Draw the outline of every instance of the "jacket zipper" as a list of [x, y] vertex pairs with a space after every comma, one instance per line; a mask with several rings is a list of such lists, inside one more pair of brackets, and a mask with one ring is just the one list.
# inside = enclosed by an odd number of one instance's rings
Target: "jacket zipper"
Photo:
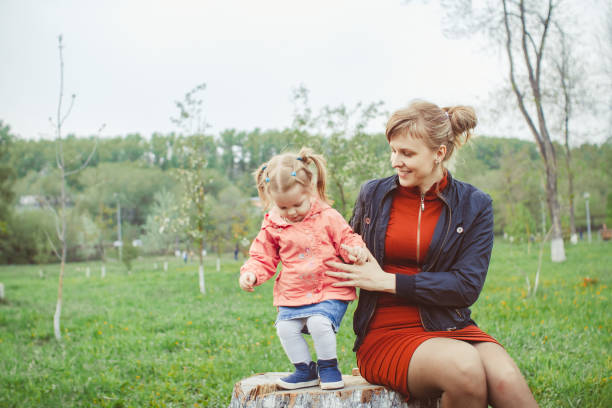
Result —
[[[444, 237], [437, 253], [430, 263], [430, 265], [435, 264], [448, 237], [451, 225], [452, 225], [452, 210], [450, 206], [446, 200], [442, 195], [438, 193], [438, 198], [440, 198], [442, 202], [446, 205], [449, 211], [449, 216], [446, 233]], [[417, 308], [421, 322], [426, 331], [433, 331], [427, 327], [422, 317], [421, 312], [421, 306], [418, 306]], [[463, 318], [457, 309], [456, 310], [457, 314], [462, 318]], [[424, 211], [424, 203], [422, 208]], [[419, 222], [420, 220], [420, 212], [419, 214]]]
[[419, 264], [420, 252], [420, 230], [422, 214], [423, 213], [425, 209], [424, 200], [424, 193], [421, 193], [420, 202], [420, 208], [418, 213], [417, 234], [417, 248], [416, 259], [416, 263]]

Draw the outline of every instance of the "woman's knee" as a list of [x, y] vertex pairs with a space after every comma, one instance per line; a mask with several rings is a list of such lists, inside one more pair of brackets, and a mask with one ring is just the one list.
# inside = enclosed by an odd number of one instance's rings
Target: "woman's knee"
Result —
[[446, 385], [446, 391], [452, 392], [456, 395], [466, 395], [478, 400], [482, 400], [486, 401], [487, 397], [487, 382], [486, 373], [480, 357], [476, 351], [467, 350], [464, 354], [455, 356], [449, 365], [452, 369], [448, 376], [448, 382]]
[[507, 363], [503, 363], [499, 364], [493, 369], [488, 370], [487, 375], [487, 381], [491, 390], [491, 393], [498, 395], [502, 395], [510, 393], [514, 393], [526, 386], [526, 382], [523, 376], [517, 366], [511, 362]]
[[436, 338], [427, 341], [417, 348], [410, 363], [408, 381], [409, 390], [419, 397], [430, 397], [437, 393], [447, 394], [447, 398], [474, 402], [474, 406], [479, 406], [487, 400], [487, 390], [486, 373], [478, 352], [469, 343], [448, 339]]

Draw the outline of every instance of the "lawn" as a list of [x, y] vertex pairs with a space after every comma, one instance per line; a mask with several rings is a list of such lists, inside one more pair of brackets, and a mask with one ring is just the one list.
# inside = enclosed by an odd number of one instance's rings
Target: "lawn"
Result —
[[[272, 306], [272, 280], [252, 293], [241, 292], [236, 283], [240, 262], [223, 258], [219, 273], [212, 258], [206, 262], [206, 295], [199, 294], [196, 264], [168, 258], [169, 270], [163, 271], [161, 259], [142, 259], [135, 262], [131, 275], [118, 264], [108, 264], [105, 279], [100, 277], [100, 263], [69, 264], [66, 271], [62, 320], [63, 339], [59, 344], [53, 337], [52, 319], [57, 293], [58, 265], [0, 267], [0, 282], [5, 284], [6, 300], [0, 306], [0, 407], [178, 407], [227, 406], [235, 382], [254, 373], [269, 371], [288, 371], [292, 368], [281, 348], [274, 329], [275, 310]], [[612, 265], [612, 243], [598, 242], [566, 246], [568, 262], [552, 265], [546, 252], [537, 297], [527, 297], [525, 272], [529, 273], [532, 283], [538, 260], [537, 248], [507, 243], [497, 240], [485, 289], [473, 309], [475, 319], [481, 327], [501, 341], [521, 368], [542, 407], [612, 407], [611, 307], [610, 292]], [[352, 303], [338, 335], [338, 350], [342, 372], [347, 373], [356, 365], [352, 347]], [[88, 266], [92, 276], [85, 276]]]

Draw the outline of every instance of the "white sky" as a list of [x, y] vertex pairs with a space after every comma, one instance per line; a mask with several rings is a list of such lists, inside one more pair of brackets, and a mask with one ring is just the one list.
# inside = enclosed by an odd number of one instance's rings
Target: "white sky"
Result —
[[[489, 95], [508, 75], [501, 55], [480, 53], [475, 41], [445, 39], [441, 34], [439, 9], [436, 0], [425, 5], [418, 2], [406, 7], [401, 0], [288, 0], [158, 1], [0, 0], [0, 119], [10, 125], [13, 133], [25, 138], [51, 137], [52, 131], [48, 118], [56, 113], [59, 83], [57, 36], [62, 33], [64, 41], [65, 94], [78, 94], [75, 105], [64, 131], [84, 135], [93, 134], [102, 123], [107, 123], [103, 135], [112, 136], [138, 132], [148, 138], [155, 130], [164, 133], [178, 130], [169, 118], [177, 113], [174, 102], [196, 85], [205, 82], [204, 109], [213, 134], [232, 127], [241, 130], [283, 128], [291, 124], [293, 109], [291, 101], [292, 89], [303, 83], [310, 91], [310, 101], [315, 111], [323, 106], [383, 100], [387, 110], [395, 110], [413, 98], [424, 98], [440, 105], [463, 104], [481, 106]], [[495, 133], [482, 115], [479, 133]]]

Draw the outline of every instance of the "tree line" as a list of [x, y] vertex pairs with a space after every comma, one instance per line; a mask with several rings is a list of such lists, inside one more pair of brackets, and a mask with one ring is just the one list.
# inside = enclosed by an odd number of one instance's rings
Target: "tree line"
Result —
[[[98, 146], [87, 167], [66, 182], [68, 260], [117, 258], [117, 250], [113, 245], [118, 239], [118, 212], [120, 207], [123, 248], [133, 248], [132, 242], [143, 243], [136, 250], [147, 254], [160, 254], [192, 249], [193, 239], [185, 228], [171, 227], [181, 218], [179, 204], [187, 186], [181, 180], [181, 169], [188, 168], [188, 158], [196, 153], [203, 163], [199, 170], [205, 196], [205, 220], [200, 233], [203, 247], [210, 252], [244, 251], [259, 228], [262, 215], [251, 173], [274, 154], [307, 145], [324, 154], [328, 161], [330, 194], [336, 208], [348, 218], [360, 186], [367, 179], [393, 174], [389, 161], [389, 151], [384, 134], [365, 133], [362, 126], [352, 133], [337, 129], [341, 113], [333, 112], [337, 119], [325, 124], [333, 128], [317, 132], [295, 126], [291, 129], [239, 131], [231, 129], [216, 135], [153, 134], [149, 139], [137, 134], [100, 139], [69, 136], [64, 139], [63, 148], [66, 156], [77, 162], [84, 160], [83, 154]], [[26, 140], [13, 136], [8, 125], [0, 122], [1, 149], [0, 186], [2, 201], [0, 208], [0, 263], [39, 263], [56, 261], [52, 248], [58, 245], [53, 218], [43, 203], [59, 204], [61, 200], [55, 156], [55, 141]], [[545, 170], [534, 142], [516, 139], [479, 136], [460, 150], [450, 167], [453, 175], [482, 189], [493, 197], [496, 235], [505, 234], [519, 240], [538, 239], [551, 223], [546, 207]], [[583, 232], [586, 227], [584, 193], [589, 193], [591, 221], [595, 231], [605, 223], [612, 226], [612, 176], [608, 166], [612, 161], [612, 139], [600, 145], [586, 143], [571, 149], [576, 190], [573, 201], [576, 209], [576, 228]], [[559, 193], [564, 238], [569, 238], [569, 196]], [[560, 169], [559, 192], [566, 191], [568, 176]], [[188, 152], [187, 147], [197, 142], [198, 150]], [[562, 157], [563, 149], [558, 145], [557, 151]]]

